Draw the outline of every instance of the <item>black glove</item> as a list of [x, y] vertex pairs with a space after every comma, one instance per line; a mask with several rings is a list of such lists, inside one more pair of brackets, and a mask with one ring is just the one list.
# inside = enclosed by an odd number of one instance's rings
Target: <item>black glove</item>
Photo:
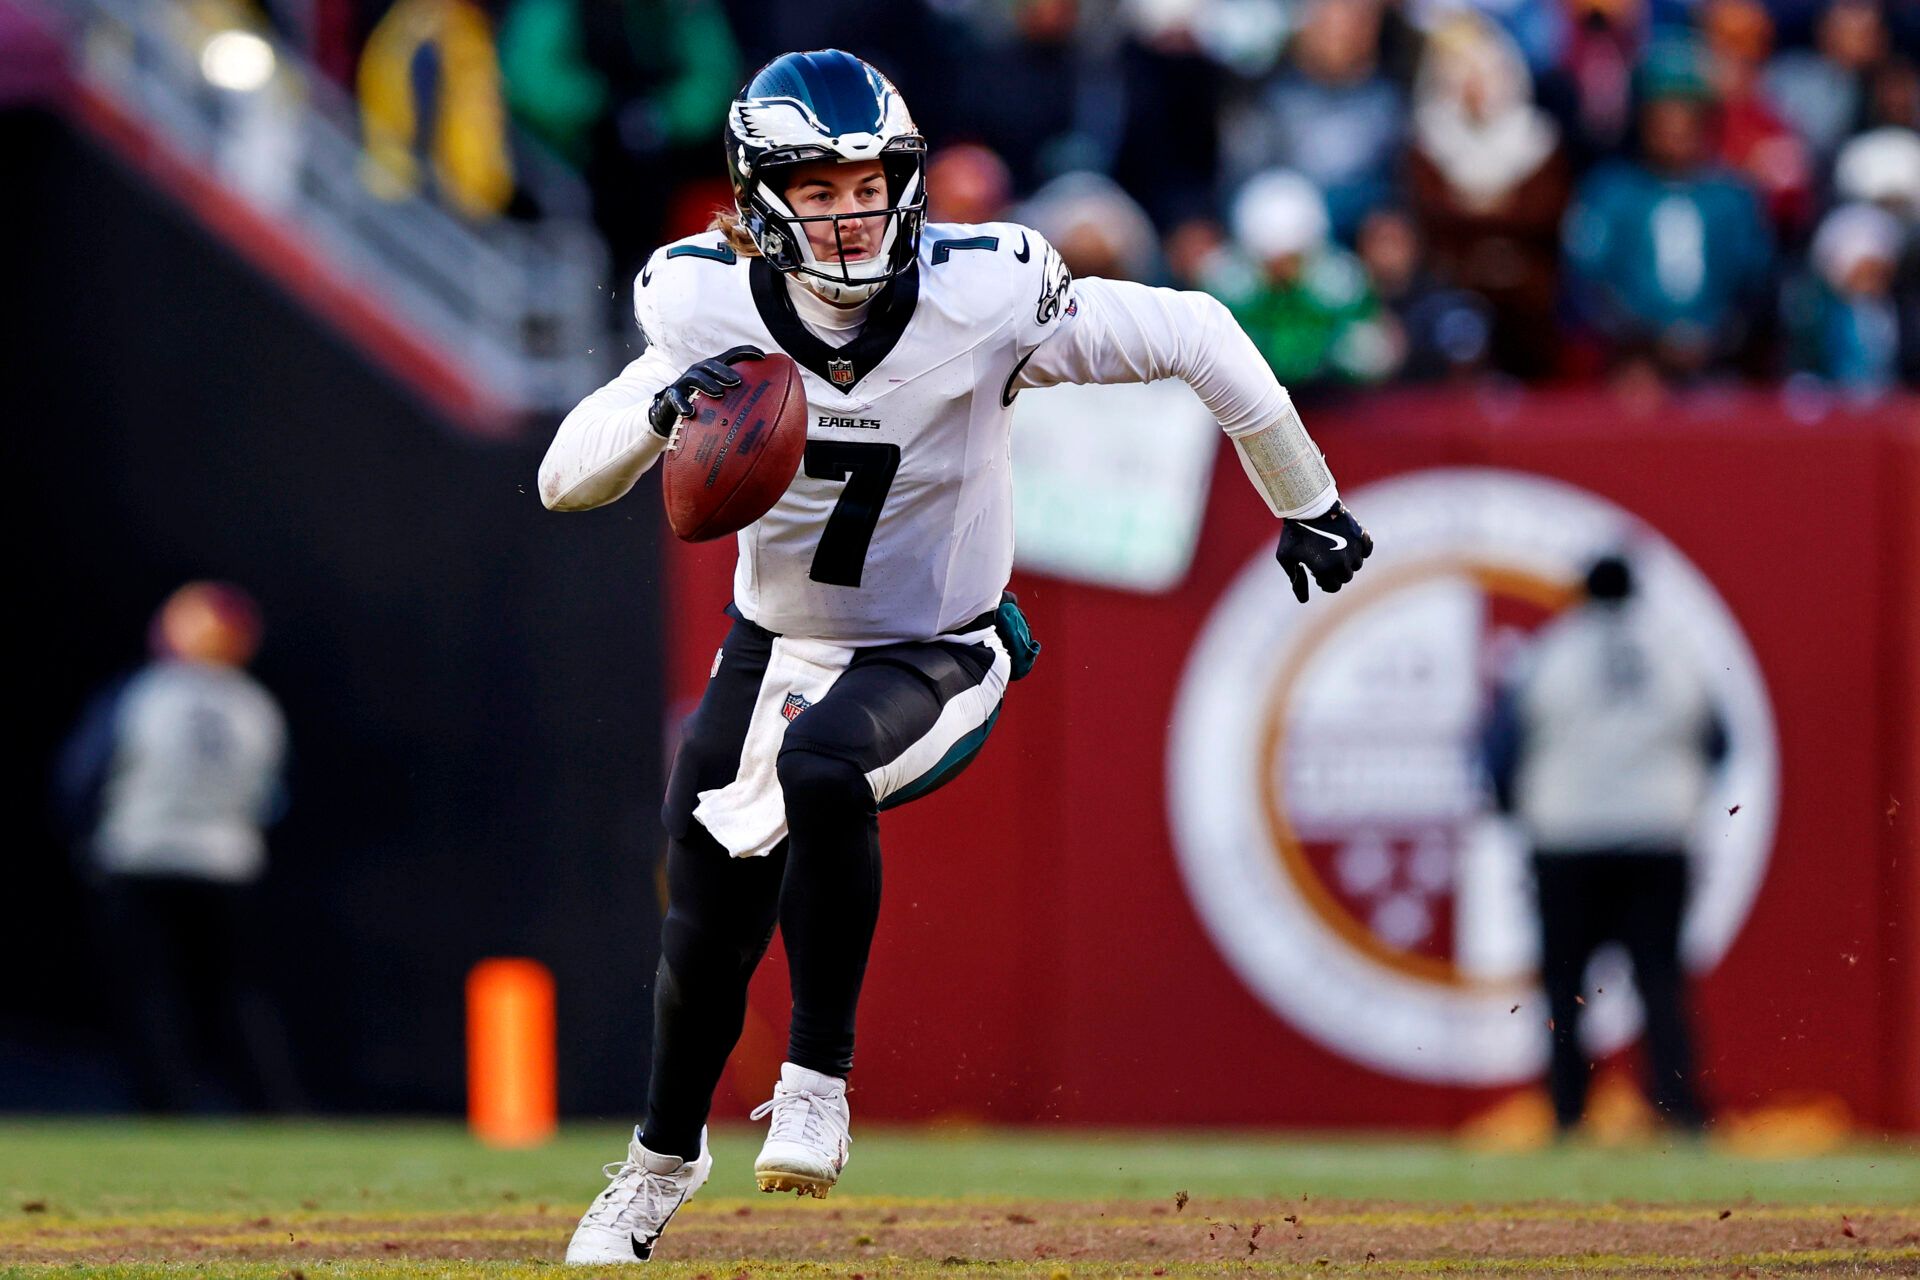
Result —
[[1275, 555], [1292, 584], [1294, 593], [1301, 604], [1308, 601], [1308, 573], [1323, 592], [1335, 592], [1355, 575], [1374, 547], [1370, 536], [1338, 500], [1325, 514], [1307, 518], [1287, 518]]
[[680, 377], [656, 394], [650, 406], [647, 417], [652, 430], [661, 437], [670, 438], [679, 421], [694, 416], [692, 397], [696, 392], [718, 398], [728, 389], [740, 385], [742, 378], [731, 366], [731, 362], [742, 359], [765, 359], [765, 353], [756, 347], [743, 345], [733, 348], [719, 356], [701, 360], [690, 367]]

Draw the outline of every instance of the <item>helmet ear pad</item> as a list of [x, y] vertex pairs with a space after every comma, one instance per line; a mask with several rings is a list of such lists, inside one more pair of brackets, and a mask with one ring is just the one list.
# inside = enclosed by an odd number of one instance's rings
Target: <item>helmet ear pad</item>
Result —
[[926, 217], [925, 151], [895, 152], [883, 156], [883, 168], [887, 175], [889, 199], [893, 206], [902, 210], [898, 227], [902, 231], [908, 260], [917, 255], [919, 239]]
[[799, 270], [809, 255], [806, 251], [807, 241], [803, 227], [791, 220], [796, 216], [768, 178], [758, 176], [749, 185], [747, 198], [740, 209], [743, 224], [770, 265], [783, 272]]

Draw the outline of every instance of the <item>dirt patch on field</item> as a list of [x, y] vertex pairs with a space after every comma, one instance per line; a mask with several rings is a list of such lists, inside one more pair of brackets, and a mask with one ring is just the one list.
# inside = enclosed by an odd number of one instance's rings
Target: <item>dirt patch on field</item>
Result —
[[[1164, 1202], [1057, 1203], [899, 1202], [854, 1197], [826, 1202], [717, 1200], [689, 1205], [660, 1244], [654, 1273], [712, 1276], [966, 1274], [1067, 1276], [1216, 1274], [1247, 1270], [1296, 1274], [1352, 1271], [1375, 1275], [1454, 1273], [1609, 1275], [1920, 1274], [1920, 1209], [1785, 1208], [1746, 1204], [1710, 1207], [1545, 1205], [1429, 1208], [1389, 1203], [1190, 1199], [1170, 1195]], [[243, 1263], [284, 1265], [295, 1275], [303, 1265], [476, 1261], [559, 1262], [573, 1224], [573, 1206], [524, 1206], [480, 1214], [339, 1215], [322, 1211], [281, 1217], [105, 1220], [62, 1217], [56, 1207], [0, 1221], [0, 1270], [19, 1264]]]

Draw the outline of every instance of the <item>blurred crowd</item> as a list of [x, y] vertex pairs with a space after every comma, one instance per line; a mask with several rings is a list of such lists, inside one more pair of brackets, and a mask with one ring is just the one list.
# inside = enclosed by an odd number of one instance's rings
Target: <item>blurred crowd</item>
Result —
[[1021, 219], [1048, 234], [1077, 272], [1204, 289], [1227, 300], [1283, 381], [1296, 388], [1474, 377], [1689, 385], [1740, 379], [1809, 378], [1863, 400], [1920, 380], [1920, 5], [1900, 0], [821, 0], [260, 0], [266, 18], [359, 96], [369, 156], [405, 190], [430, 186], [475, 219], [514, 212], [514, 136], [532, 137], [584, 174], [623, 280], [654, 244], [697, 230], [729, 199], [717, 145], [727, 102], [754, 66], [787, 49], [839, 45], [869, 58], [901, 87], [934, 149], [929, 186], [935, 220]]

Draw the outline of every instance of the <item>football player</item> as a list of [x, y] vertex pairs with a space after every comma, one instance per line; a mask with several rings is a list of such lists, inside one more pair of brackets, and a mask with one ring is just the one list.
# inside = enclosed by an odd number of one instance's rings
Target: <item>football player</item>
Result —
[[677, 755], [664, 802], [669, 900], [655, 990], [653, 1058], [645, 1121], [570, 1241], [568, 1263], [646, 1260], [672, 1215], [710, 1174], [704, 1126], [721, 1071], [742, 1030], [749, 980], [779, 923], [789, 959], [793, 1000], [787, 1059], [766, 1105], [771, 1131], [754, 1169], [760, 1188], [826, 1195], [847, 1162], [855, 1011], [881, 898], [877, 812], [925, 794], [956, 776], [985, 744], [1009, 681], [1025, 675], [1038, 649], [1007, 587], [1014, 549], [1009, 440], [1012, 402], [1024, 388], [1184, 378], [1224, 426], [1253, 484], [1281, 522], [1277, 555], [1299, 601], [1348, 582], [1372, 549], [1369, 536], [1339, 502], [1334, 480], [1283, 389], [1222, 304], [1207, 295], [1071, 276], [1052, 246], [1022, 225], [926, 225], [925, 144], [895, 87], [859, 58], [833, 50], [783, 55], [758, 72], [732, 103], [724, 138], [736, 204], [710, 230], [655, 251], [634, 286], [645, 353], [566, 416], [539, 472], [540, 495], [552, 510], [589, 509], [620, 499], [667, 448], [679, 422], [741, 380], [728, 361], [779, 349], [800, 365], [811, 418], [801, 471], [773, 508], [739, 534], [730, 629]]

